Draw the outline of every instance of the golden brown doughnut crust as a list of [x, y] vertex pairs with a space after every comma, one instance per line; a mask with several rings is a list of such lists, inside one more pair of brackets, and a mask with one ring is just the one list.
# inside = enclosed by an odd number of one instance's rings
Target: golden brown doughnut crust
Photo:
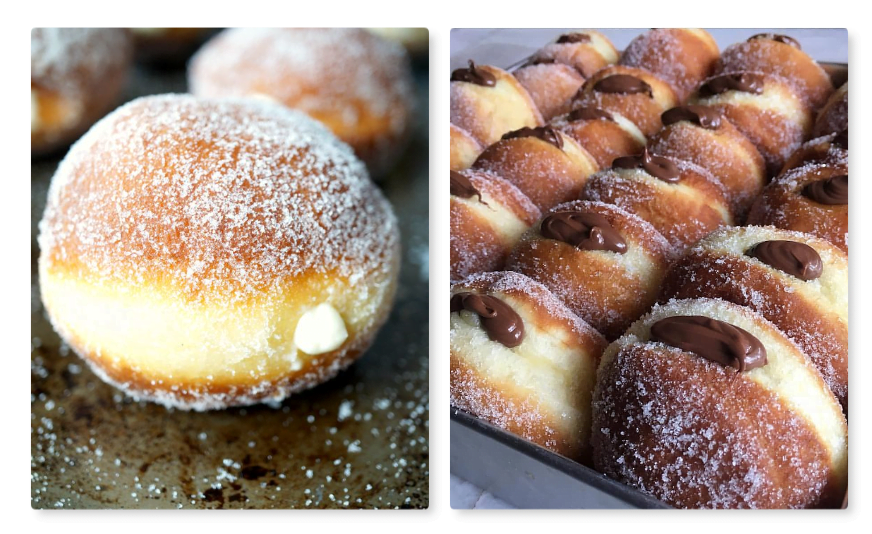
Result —
[[[568, 435], [560, 433], [561, 421], [554, 421], [527, 392], [513, 388], [506, 384], [498, 387], [490, 381], [491, 377], [481, 375], [467, 363], [461, 349], [452, 343], [450, 356], [451, 374], [451, 404], [506, 430], [569, 458], [589, 463], [589, 444], [577, 435]], [[532, 322], [539, 331], [559, 333], [567, 349], [583, 352], [584, 357], [592, 358], [596, 366], [607, 342], [596, 330], [575, 315], [544, 286], [519, 273], [509, 272], [490, 272], [475, 275], [465, 280], [452, 284], [451, 293], [468, 292], [491, 295], [504, 300], [508, 297], [514, 310], [520, 315], [525, 324]], [[587, 396], [593, 386], [593, 377], [579, 377], [576, 382], [589, 380]]]
[[695, 163], [708, 171], [723, 185], [732, 209], [737, 221], [742, 221], [754, 200], [758, 197], [767, 182], [765, 162], [755, 146], [725, 118], [721, 117], [720, 126], [715, 129], [709, 129], [688, 121], [680, 121], [664, 127], [650, 139], [648, 146], [652, 153]]
[[539, 232], [540, 221], [527, 232], [513, 250], [507, 262], [508, 269], [520, 272], [542, 283], [567, 304], [570, 309], [609, 339], [615, 339], [636, 319], [655, 302], [657, 291], [674, 252], [666, 239], [644, 220], [617, 207], [599, 202], [576, 201], [555, 206], [546, 214], [566, 210], [601, 214], [627, 242], [628, 251], [623, 255], [607, 251], [584, 251], [564, 242], [545, 238]]
[[612, 204], [645, 220], [661, 233], [677, 251], [681, 251], [717, 228], [734, 223], [722, 185], [705, 169], [687, 161], [671, 159], [679, 170], [679, 181], [673, 184], [658, 179], [639, 169], [632, 170], [611, 168], [595, 174], [589, 178], [581, 195], [582, 200], [595, 201]]
[[513, 74], [530, 95], [546, 122], [555, 116], [569, 111], [571, 100], [585, 81], [584, 77], [571, 66], [559, 63], [544, 63], [524, 66], [513, 72]]
[[[848, 323], [839, 316], [847, 314], [848, 258], [842, 251], [826, 241], [806, 234], [768, 227], [738, 227], [720, 230], [702, 240], [671, 266], [665, 278], [658, 301], [664, 303], [673, 298], [681, 299], [702, 297], [723, 299], [752, 309], [770, 321], [796, 343], [811, 360], [847, 413], [848, 387]], [[776, 269], [746, 254], [745, 245], [749, 242], [757, 243], [769, 240], [784, 240], [804, 243], [817, 251], [821, 258], [826, 279], [807, 282]], [[820, 288], [822, 283], [840, 285], [840, 290]], [[844, 301], [833, 301], [833, 293], [844, 296]], [[742, 249], [736, 250], [730, 239], [739, 243]]]
[[702, 81], [711, 75], [719, 56], [719, 51], [716, 41], [709, 33], [701, 29], [673, 28], [656, 28], [648, 31], [633, 39], [622, 54], [619, 64], [648, 70], [670, 84], [674, 90], [679, 101], [683, 103]]
[[831, 79], [821, 66], [802, 50], [788, 44], [769, 39], [754, 39], [734, 44], [724, 49], [715, 67], [716, 74], [734, 71], [758, 71], [782, 77], [795, 88], [812, 109], [817, 109], [824, 105], [833, 90]]
[[598, 167], [592, 156], [576, 141], [562, 132], [554, 131], [562, 140], [562, 148], [536, 137], [526, 137], [503, 139], [486, 148], [477, 159], [472, 168], [497, 174], [515, 185], [540, 209], [547, 209], [559, 203], [577, 199], [589, 175], [597, 171]]
[[373, 176], [382, 176], [394, 166], [406, 145], [413, 107], [413, 82], [409, 56], [401, 45], [382, 38], [364, 29], [344, 28], [238, 28], [223, 31], [200, 49], [190, 61], [188, 75], [191, 92], [198, 96], [214, 98], [264, 96], [305, 113], [324, 124], [338, 137], [353, 147], [356, 155], [364, 161]]
[[[679, 104], [676, 94], [669, 84], [644, 69], [615, 65], [601, 69], [589, 77], [573, 100], [572, 107], [591, 106], [620, 114], [631, 121], [647, 136], [652, 135], [662, 127], [660, 116], [663, 112]], [[594, 91], [594, 87], [600, 80], [616, 74], [630, 75], [640, 79], [647, 83], [652, 89], [653, 97], [643, 93], [630, 94], [614, 93], [607, 93]]]
[[450, 169], [456, 171], [464, 170], [471, 166], [479, 155], [484, 149], [478, 141], [463, 129], [451, 124], [450, 127], [450, 148], [451, 152]]
[[848, 151], [847, 146], [841, 146], [840, 134], [833, 133], [807, 141], [794, 152], [790, 156], [779, 174], [783, 175], [792, 169], [812, 163], [835, 165], [842, 165], [844, 166], [848, 164]]
[[539, 209], [517, 188], [509, 182], [496, 175], [476, 170], [467, 170], [461, 172], [481, 194], [481, 199], [477, 196], [467, 199], [450, 195], [450, 238], [451, 280], [459, 280], [478, 272], [499, 270], [503, 267], [505, 259], [525, 229], [535, 223], [541, 215]]
[[600, 168], [608, 168], [616, 158], [639, 153], [644, 146], [644, 135], [631, 123], [623, 125], [614, 120], [597, 119], [591, 120], [578, 119], [570, 121], [568, 114], [557, 117], [551, 121], [551, 125], [566, 133], [577, 141], [586, 149], [597, 162]]
[[[784, 508], [837, 507], [841, 502], [847, 479], [847, 424], [825, 384], [797, 347], [769, 322], [749, 309], [716, 299], [680, 300], [655, 308], [605, 351], [598, 374], [593, 404], [594, 418], [592, 444], [595, 468], [611, 477], [642, 490], [678, 508]], [[701, 315], [740, 325], [765, 345], [770, 364], [744, 374], [689, 352], [650, 340], [650, 326], [659, 319], [677, 315]], [[778, 368], [792, 376], [784, 377], [790, 385], [809, 389], [783, 391], [769, 380], [778, 380], [778, 370], [767, 368], [777, 356]]]
[[813, 133], [814, 137], [817, 137], [833, 133], [838, 133], [848, 128], [848, 84], [846, 82], [830, 96], [825, 105], [819, 112], [814, 126]]
[[529, 94], [515, 77], [503, 70], [490, 65], [476, 65], [476, 69], [481, 69], [496, 78], [496, 84], [491, 87], [477, 85], [462, 81], [452, 81], [450, 91], [450, 123], [467, 131], [485, 147], [497, 142], [504, 133], [524, 127], [536, 127], [545, 124], [542, 116]]
[[553, 61], [571, 66], [577, 70], [583, 77], [588, 78], [597, 71], [615, 62], [618, 57], [618, 52], [610, 41], [600, 32], [589, 30], [582, 30], [577, 32], [569, 32], [586, 34], [592, 39], [588, 42], [580, 42], [550, 43], [539, 50], [531, 57], [531, 61], [536, 62]]
[[813, 201], [802, 195], [803, 188], [811, 182], [848, 174], [848, 164], [811, 163], [791, 170], [776, 179], [765, 188], [762, 195], [754, 204], [747, 219], [747, 225], [770, 225], [785, 229], [812, 234], [828, 241], [848, 253], [848, 205], [824, 205]]

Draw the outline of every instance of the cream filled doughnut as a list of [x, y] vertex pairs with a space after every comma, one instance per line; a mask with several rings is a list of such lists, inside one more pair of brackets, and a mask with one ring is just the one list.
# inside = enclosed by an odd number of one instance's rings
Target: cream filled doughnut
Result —
[[798, 347], [764, 317], [747, 308], [717, 299], [676, 300], [655, 308], [606, 349], [599, 366], [593, 404], [592, 450], [595, 467], [609, 476], [637, 488], [679, 508], [799, 508], [840, 506], [847, 484], [847, 422], [829, 388]]
[[401, 45], [386, 40], [364, 29], [338, 28], [241, 28], [224, 31], [205, 44], [190, 61], [189, 82], [193, 94], [204, 97], [264, 97], [301, 111], [326, 125], [337, 137], [351, 145], [358, 157], [364, 161], [373, 176], [378, 177], [388, 172], [400, 157], [407, 142], [413, 107], [413, 81], [408, 55]]
[[40, 229], [39, 279], [43, 302], [52, 324], [64, 340], [104, 379], [133, 397], [184, 409], [206, 410], [278, 400], [323, 382], [354, 361], [369, 347], [391, 308], [399, 267], [399, 235], [392, 209], [350, 149], [321, 125], [299, 112], [258, 100], [208, 100], [182, 94], [140, 98], [125, 105], [98, 123], [72, 148], [54, 175]]
[[579, 461], [586, 461], [589, 453], [590, 417], [590, 401], [599, 357], [606, 344], [606, 340], [589, 325], [575, 315], [544, 286], [518, 273], [510, 272], [492, 272], [479, 274], [452, 285], [450, 330], [451, 404], [491, 423], [560, 454]]
[[31, 33], [31, 154], [41, 154], [51, 151], [71, 142], [113, 107], [119, 100], [131, 62], [131, 46], [128, 34], [122, 29], [98, 28], [34, 28]]
[[724, 299], [753, 309], [771, 322], [795, 342], [810, 359], [847, 413], [848, 381], [848, 259], [846, 254], [828, 242], [810, 235], [767, 227], [747, 226], [719, 230], [704, 238], [672, 265], [665, 278], [659, 299], [663, 303], [670, 299], [704, 297]]

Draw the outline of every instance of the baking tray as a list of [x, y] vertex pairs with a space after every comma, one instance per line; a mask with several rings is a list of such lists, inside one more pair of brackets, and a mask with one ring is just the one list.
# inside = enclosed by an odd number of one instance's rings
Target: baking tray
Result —
[[[609, 478], [589, 467], [576, 462], [479, 419], [465, 411], [450, 406], [450, 451], [451, 473], [487, 491], [518, 508], [533, 509], [670, 509], [671, 507], [648, 494]], [[830, 76], [836, 88], [848, 81], [848, 65], [844, 63], [820, 62]], [[529, 56], [507, 65], [506, 70], [511, 71], [528, 61]]]
[[[380, 184], [396, 211], [402, 234], [403, 257], [397, 299], [391, 316], [368, 353], [332, 381], [291, 397], [277, 407], [259, 406], [204, 413], [170, 410], [158, 405], [134, 402], [96, 377], [82, 361], [60, 341], [45, 317], [38, 288], [36, 226], [43, 212], [48, 185], [62, 154], [32, 162], [31, 433], [31, 507], [39, 509], [72, 508], [427, 508], [429, 500], [428, 217], [428, 66], [416, 63], [417, 110], [411, 144], [398, 168]], [[128, 85], [124, 100], [147, 94], [187, 91], [184, 71], [153, 71], [136, 68]]]

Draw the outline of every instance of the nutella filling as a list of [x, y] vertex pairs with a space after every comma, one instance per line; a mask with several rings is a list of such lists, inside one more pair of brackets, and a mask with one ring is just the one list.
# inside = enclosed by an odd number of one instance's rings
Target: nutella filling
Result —
[[713, 130], [719, 128], [721, 123], [721, 118], [719, 113], [715, 110], [706, 106], [689, 105], [671, 108], [661, 115], [661, 120], [664, 127], [682, 121], [688, 121], [696, 124], [706, 129]]
[[784, 240], [772, 240], [759, 243], [747, 250], [746, 254], [757, 259], [770, 266], [805, 281], [813, 280], [821, 277], [823, 266], [822, 261], [818, 253], [811, 247], [803, 243]]
[[615, 120], [612, 114], [602, 109], [591, 106], [583, 106], [573, 110], [568, 114], [567, 119], [568, 121], [589, 120], [587, 121], [596, 120], [605, 120], [614, 122]]
[[694, 354], [724, 366], [732, 367], [742, 372], [764, 366], [767, 362], [766, 349], [758, 339], [747, 331], [725, 322], [702, 316], [673, 316], [658, 321], [651, 326], [651, 339]]
[[480, 202], [484, 203], [482, 199], [480, 191], [476, 188], [467, 177], [460, 173], [455, 171], [450, 171], [450, 195], [462, 198], [471, 198], [474, 196], [478, 196]]
[[636, 94], [644, 93], [653, 99], [653, 89], [648, 83], [634, 76], [623, 74], [616, 74], [602, 79], [596, 82], [593, 87], [594, 91], [605, 93]]
[[557, 44], [572, 43], [588, 43], [592, 41], [589, 35], [584, 33], [570, 33], [562, 35], [558, 38], [556, 42]]
[[848, 205], [848, 175], [840, 175], [834, 177], [810, 183], [803, 188], [802, 194], [811, 200], [826, 205]]
[[492, 296], [475, 294], [470, 292], [465, 292], [452, 295], [450, 303], [450, 313], [466, 310], [476, 313], [480, 318], [481, 325], [491, 340], [510, 348], [516, 347], [522, 343], [524, 336], [524, 325], [520, 316], [509, 306], [504, 302]]
[[540, 226], [540, 233], [543, 237], [564, 242], [582, 250], [595, 251], [609, 251], [621, 254], [627, 252], [627, 244], [620, 234], [613, 228], [605, 217], [596, 213], [568, 211], [561, 211], [549, 215], [544, 218]]
[[458, 69], [452, 72], [450, 80], [472, 83], [477, 85], [491, 87], [496, 85], [496, 77], [491, 73], [476, 67], [473, 60], [469, 60], [469, 68], [464, 68]]
[[614, 160], [612, 164], [613, 168], [628, 169], [642, 169], [652, 176], [668, 183], [677, 183], [681, 178], [679, 170], [677, 166], [674, 162], [667, 158], [651, 154], [646, 147], [640, 155], [619, 157]]
[[734, 73], [730, 74], [726, 74], [710, 79], [699, 88], [699, 94], [703, 97], [708, 97], [718, 95], [728, 91], [736, 91], [754, 94], [762, 94], [764, 87], [764, 80], [758, 75], [751, 73]]
[[562, 150], [563, 146], [563, 138], [555, 129], [549, 126], [535, 128], [523, 127], [517, 130], [506, 133], [502, 136], [502, 140], [529, 137], [534, 137], [549, 143], [557, 148]]
[[798, 49], [802, 49], [800, 43], [795, 39], [789, 36], [781, 34], [769, 33], [762, 33], [751, 36], [747, 41], [751, 41], [757, 39], [765, 39], [772, 40], [786, 44], [794, 47]]

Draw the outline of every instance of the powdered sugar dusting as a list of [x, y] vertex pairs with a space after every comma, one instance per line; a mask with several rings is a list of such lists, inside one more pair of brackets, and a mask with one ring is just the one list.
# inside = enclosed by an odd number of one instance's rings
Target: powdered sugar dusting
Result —
[[91, 86], [92, 81], [116, 69], [126, 60], [129, 49], [129, 40], [124, 30], [107, 28], [34, 28], [31, 33], [31, 79], [42, 87], [64, 94], [75, 96], [87, 91]]

